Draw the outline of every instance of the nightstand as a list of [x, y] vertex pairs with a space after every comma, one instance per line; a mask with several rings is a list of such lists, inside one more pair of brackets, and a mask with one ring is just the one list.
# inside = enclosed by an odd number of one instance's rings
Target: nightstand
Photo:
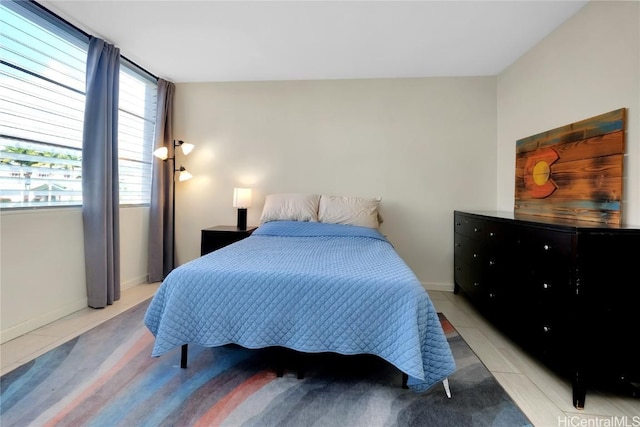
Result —
[[241, 230], [234, 226], [229, 226], [219, 225], [201, 230], [201, 256], [248, 237], [258, 227], [249, 227], [245, 230]]

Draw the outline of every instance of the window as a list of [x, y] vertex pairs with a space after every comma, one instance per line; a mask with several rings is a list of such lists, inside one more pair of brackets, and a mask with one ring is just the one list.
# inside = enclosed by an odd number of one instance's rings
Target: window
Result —
[[0, 113], [0, 207], [21, 207], [81, 204], [81, 155], [84, 106], [85, 77], [88, 37], [62, 22], [55, 22], [50, 15], [30, 2], [4, 2], [0, 3]]
[[[14, 208], [82, 205], [82, 139], [84, 114], [86, 61], [89, 36], [32, 2], [1, 1], [0, 6], [0, 208]], [[121, 57], [119, 107], [119, 152], [120, 204], [148, 204], [150, 196], [151, 164], [156, 103], [156, 79]]]
[[127, 60], [123, 59], [120, 66], [119, 97], [118, 136], [119, 178], [120, 204], [149, 204], [150, 198], [152, 157], [156, 110], [156, 102], [157, 84], [156, 80]]

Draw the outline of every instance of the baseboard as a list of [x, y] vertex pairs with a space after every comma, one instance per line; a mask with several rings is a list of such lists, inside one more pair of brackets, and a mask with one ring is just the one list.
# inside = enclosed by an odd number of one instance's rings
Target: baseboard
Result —
[[84, 298], [65, 305], [58, 309], [44, 314], [4, 330], [0, 331], [0, 344], [4, 344], [6, 342], [23, 335], [31, 332], [39, 328], [87, 307], [87, 298]]
[[[44, 314], [4, 330], [0, 331], [0, 345], [4, 343], [18, 337], [31, 332], [41, 327], [58, 320], [77, 311], [81, 310], [87, 307], [87, 297], [67, 304], [56, 310]], [[141, 284], [148, 282], [148, 275], [146, 274], [121, 283], [121, 291], [129, 289]]]
[[454, 286], [453, 284], [441, 283], [431, 283], [421, 282], [422, 286], [428, 291], [432, 291], [453, 292], [454, 290]]
[[121, 282], [121, 290], [125, 290], [133, 287], [138, 285], [148, 283], [148, 274], [144, 274], [132, 279], [128, 280], [125, 282]]

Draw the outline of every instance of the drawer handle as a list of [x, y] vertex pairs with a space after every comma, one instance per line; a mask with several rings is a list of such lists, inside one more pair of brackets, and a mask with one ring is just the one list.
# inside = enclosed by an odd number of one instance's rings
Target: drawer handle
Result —
[[544, 332], [547, 333], [551, 331], [551, 328], [548, 326], [544, 326], [543, 329]]
[[480, 285], [480, 283], [479, 282], [475, 282], [473, 283], [474, 287], [476, 287]]
[[479, 228], [475, 227], [474, 230], [474, 232], [478, 232], [481, 230]]
[[549, 289], [551, 286], [547, 283], [543, 283], [542, 287], [545, 289]]
[[490, 237], [494, 237], [495, 235], [495, 233], [494, 232], [490, 232], [489, 235]]
[[479, 255], [476, 253], [474, 253], [473, 256], [473, 258], [478, 258]]
[[491, 298], [495, 298], [496, 294], [494, 293], [489, 293], [489, 297]]
[[489, 264], [490, 266], [494, 266], [496, 263], [495, 261], [491, 260], [490, 259]]
[[461, 226], [462, 224], [460, 222], [456, 222], [456, 226]]
[[551, 249], [551, 246], [547, 244], [546, 243], [543, 247], [545, 251], [547, 251]]

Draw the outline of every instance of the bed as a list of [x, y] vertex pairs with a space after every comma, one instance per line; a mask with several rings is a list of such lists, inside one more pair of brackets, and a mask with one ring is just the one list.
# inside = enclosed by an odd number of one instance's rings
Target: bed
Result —
[[375, 227], [315, 221], [294, 220], [268, 220], [247, 238], [184, 264], [170, 272], [151, 301], [143, 321], [156, 338], [151, 356], [158, 357], [177, 347], [182, 347], [184, 360], [188, 343], [208, 347], [236, 344], [248, 348], [282, 347], [306, 353], [373, 354], [387, 361], [404, 373], [406, 386], [422, 393], [451, 375], [455, 369], [454, 359], [432, 302], [412, 271], [400, 257], [391, 244]]

